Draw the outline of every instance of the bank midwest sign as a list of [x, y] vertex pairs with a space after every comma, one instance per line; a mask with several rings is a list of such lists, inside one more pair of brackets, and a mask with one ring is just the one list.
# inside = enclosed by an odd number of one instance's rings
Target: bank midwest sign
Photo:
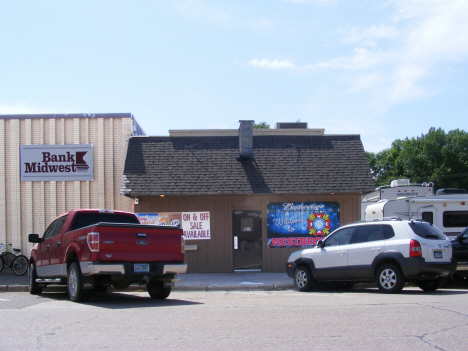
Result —
[[20, 145], [20, 171], [21, 181], [92, 181], [94, 177], [94, 173], [93, 144], [71, 144], [67, 145]]

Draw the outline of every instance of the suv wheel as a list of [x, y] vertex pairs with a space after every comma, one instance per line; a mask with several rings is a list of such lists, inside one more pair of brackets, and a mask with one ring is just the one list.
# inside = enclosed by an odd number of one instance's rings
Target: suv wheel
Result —
[[317, 283], [313, 277], [310, 268], [306, 266], [300, 266], [295, 269], [294, 274], [294, 283], [297, 289], [302, 292], [311, 291], [315, 288], [317, 287]]
[[405, 284], [405, 279], [399, 268], [393, 264], [385, 264], [380, 267], [377, 270], [375, 278], [376, 283], [380, 291], [386, 293], [396, 293], [400, 292], [403, 288]]

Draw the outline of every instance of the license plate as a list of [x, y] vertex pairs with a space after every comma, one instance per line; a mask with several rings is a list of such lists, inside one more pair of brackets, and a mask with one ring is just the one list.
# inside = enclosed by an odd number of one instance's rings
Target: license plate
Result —
[[442, 251], [434, 251], [434, 258], [438, 259], [439, 257], [440, 259], [443, 258], [443, 256]]
[[134, 264], [134, 271], [135, 273], [140, 272], [149, 272], [149, 264], [147, 263], [141, 263], [137, 264]]

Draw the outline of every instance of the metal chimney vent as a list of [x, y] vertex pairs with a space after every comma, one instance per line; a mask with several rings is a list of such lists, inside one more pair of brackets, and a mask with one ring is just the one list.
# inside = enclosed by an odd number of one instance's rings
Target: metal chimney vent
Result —
[[280, 122], [276, 123], [276, 129], [307, 129], [308, 127], [308, 123], [306, 122], [297, 122], [293, 123], [285, 122]]
[[253, 156], [253, 125], [254, 121], [248, 120], [250, 121], [240, 121], [239, 134], [239, 158], [249, 158]]

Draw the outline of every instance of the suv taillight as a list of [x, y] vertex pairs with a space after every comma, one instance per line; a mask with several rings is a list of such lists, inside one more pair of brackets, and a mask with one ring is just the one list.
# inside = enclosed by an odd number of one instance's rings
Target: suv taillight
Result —
[[422, 257], [422, 255], [421, 246], [419, 242], [415, 240], [411, 240], [410, 245], [410, 257]]
[[90, 250], [90, 251], [94, 252], [98, 252], [99, 250], [99, 233], [97, 232], [91, 232], [87, 234], [87, 243]]

